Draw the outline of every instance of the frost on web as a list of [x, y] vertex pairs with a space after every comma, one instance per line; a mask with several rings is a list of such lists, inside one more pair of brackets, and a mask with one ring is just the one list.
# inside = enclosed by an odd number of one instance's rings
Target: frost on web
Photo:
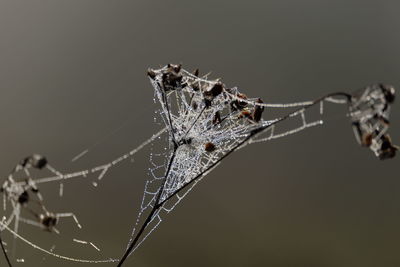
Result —
[[[37, 169], [41, 170], [45, 168], [49, 170], [51, 173], [58, 174], [56, 170], [48, 164], [47, 159], [39, 155], [35, 154], [25, 158], [15, 167], [1, 187], [3, 194], [3, 210], [6, 210], [7, 199], [10, 202], [13, 212], [7, 220], [11, 222], [14, 219], [14, 231], [18, 232], [19, 221], [36, 226], [51, 232], [59, 233], [56, 226], [61, 218], [70, 217], [74, 220], [78, 228], [81, 228], [77, 218], [74, 214], [69, 212], [65, 213], [54, 213], [46, 208], [43, 197], [31, 175], [31, 169]], [[21, 217], [21, 207], [27, 209], [33, 219]], [[22, 172], [22, 178], [20, 177], [16, 180], [16, 176]], [[60, 187], [60, 193], [62, 196], [62, 187]]]
[[[76, 258], [69, 256], [64, 256], [55, 252], [55, 245], [53, 244], [51, 249], [46, 249], [40, 246], [35, 242], [28, 240], [21, 231], [26, 230], [21, 224], [27, 225], [58, 235], [64, 234], [58, 230], [58, 226], [65, 223], [72, 223], [76, 225], [77, 234], [80, 233], [81, 226], [78, 220], [79, 216], [71, 211], [48, 210], [46, 203], [46, 199], [41, 190], [41, 184], [53, 184], [57, 193], [62, 197], [64, 193], [64, 184], [74, 179], [92, 179], [93, 186], [97, 187], [104, 178], [109, 170], [121, 166], [121, 163], [133, 158], [141, 150], [163, 134], [167, 130], [164, 128], [159, 131], [130, 151], [106, 163], [82, 170], [66, 172], [57, 169], [50, 165], [46, 157], [36, 154], [26, 157], [17, 164], [2, 183], [0, 189], [3, 198], [2, 219], [0, 222], [0, 240], [4, 254], [8, 251], [15, 255], [16, 251], [16, 240], [22, 241], [33, 248], [51, 256], [68, 261], [86, 263], [101, 263], [114, 262], [117, 260], [112, 258], [102, 259], [88, 259]], [[100, 247], [92, 241], [84, 240], [76, 238], [70, 238], [71, 242], [80, 247], [85, 246], [100, 253]], [[5, 242], [2, 233], [5, 231], [9, 232], [14, 238], [11, 243]], [[20, 262], [25, 262], [24, 258], [16, 258], [15, 261]], [[103, 257], [104, 253], [98, 255]], [[88, 152], [87, 148], [84, 153]]]
[[[82, 227], [78, 221], [79, 215], [69, 211], [59, 211], [49, 210], [46, 205], [46, 197], [41, 193], [41, 184], [53, 184], [57, 193], [62, 197], [64, 193], [64, 184], [74, 179], [92, 179], [92, 186], [97, 187], [111, 169], [119, 167], [124, 162], [128, 160], [132, 160], [135, 155], [145, 147], [165, 133], [166, 129], [165, 127], [146, 140], [126, 153], [104, 164], [76, 171], [61, 171], [50, 165], [46, 157], [36, 154], [26, 157], [17, 164], [1, 185], [0, 192], [3, 197], [3, 206], [2, 219], [0, 222], [0, 240], [6, 256], [7, 251], [12, 252], [13, 256], [16, 252], [16, 239], [25, 243], [33, 248], [51, 256], [68, 261], [84, 263], [101, 263], [114, 262], [117, 260], [112, 258], [102, 259], [84, 259], [61, 255], [55, 252], [55, 247], [54, 243], [50, 249], [46, 249], [40, 246], [35, 242], [28, 240], [21, 231], [21, 224], [29, 225], [48, 232], [62, 235], [58, 229], [58, 226], [65, 223], [75, 223], [78, 234]], [[80, 247], [85, 246], [98, 252], [101, 252], [99, 246], [91, 241], [74, 238], [70, 238], [71, 242]], [[11, 243], [5, 242], [2, 236], [3, 230], [8, 232], [15, 238]], [[86, 150], [73, 159], [73, 162], [90, 150]], [[16, 258], [16, 262], [25, 262], [24, 258]], [[104, 257], [102, 252], [100, 256]]]
[[[57, 225], [69, 219], [80, 229], [78, 218], [72, 211], [47, 210], [45, 198], [40, 191], [40, 184], [53, 183], [61, 198], [64, 191], [64, 183], [76, 178], [92, 177], [94, 186], [98, 185], [108, 172], [133, 156], [147, 145], [163, 142], [164, 149], [160, 150], [155, 149], [150, 158], [151, 165], [150, 176], [146, 183], [140, 210], [126, 252], [120, 261], [120, 265], [153, 231], [161, 223], [163, 215], [172, 211], [177, 204], [187, 195], [194, 186], [226, 157], [249, 144], [267, 141], [287, 136], [315, 126], [322, 125], [324, 116], [329, 103], [347, 106], [348, 112], [357, 140], [362, 146], [369, 147], [379, 159], [385, 159], [394, 157], [398, 148], [393, 145], [388, 134], [390, 107], [394, 100], [394, 89], [390, 86], [379, 84], [369, 86], [352, 94], [340, 92], [329, 94], [316, 100], [285, 104], [264, 103], [260, 98], [249, 98], [236, 87], [230, 88], [219, 80], [210, 80], [207, 75], [200, 77], [198, 71], [191, 73], [182, 69], [180, 65], [170, 64], [158, 70], [149, 70], [148, 75], [154, 88], [155, 99], [160, 105], [159, 114], [164, 127], [148, 139], [132, 150], [104, 164], [78, 171], [62, 172], [52, 167], [45, 157], [35, 154], [25, 158], [17, 165], [1, 186], [4, 208], [8, 213], [0, 223], [0, 235], [5, 230], [11, 233], [14, 237], [43, 252], [65, 260], [90, 263], [113, 262], [113, 259], [97, 260], [86, 260], [63, 256], [42, 248], [25, 238], [19, 232], [19, 223], [29, 224], [50, 232], [58, 233]], [[89, 246], [98, 252], [100, 248], [92, 242], [74, 238], [73, 242]], [[86, 150], [73, 160], [89, 151]], [[274, 114], [277, 109], [280, 115]]]
[[[54, 184], [58, 194], [61, 198], [64, 193], [64, 183], [79, 178], [93, 179], [92, 185], [96, 186], [105, 177], [107, 172], [111, 169], [120, 166], [122, 162], [133, 158], [134, 155], [165, 132], [165, 128], [161, 130], [135, 148], [107, 163], [90, 168], [77, 171], [67, 172], [63, 172], [50, 165], [47, 159], [43, 156], [36, 154], [26, 157], [17, 164], [1, 185], [0, 190], [3, 197], [2, 219], [0, 222], [0, 240], [5, 256], [7, 251], [12, 252], [13, 256], [16, 252], [16, 239], [20, 240], [33, 248], [51, 256], [68, 261], [86, 263], [100, 263], [115, 262], [115, 259], [84, 259], [61, 255], [55, 252], [55, 245], [50, 249], [46, 249], [27, 239], [21, 231], [21, 224], [29, 225], [48, 232], [62, 235], [58, 229], [58, 225], [66, 223], [72, 223], [76, 225], [77, 235], [82, 227], [78, 220], [79, 216], [68, 210], [66, 211], [49, 210], [46, 205], [46, 198], [41, 191], [41, 185], [49, 183]], [[92, 241], [83, 240], [76, 238], [70, 238], [71, 242], [81, 247], [83, 245], [100, 253], [100, 247]], [[14, 238], [11, 243], [3, 241], [2, 231], [8, 231]], [[25, 259], [17, 258], [16, 262], [25, 262]], [[104, 257], [102, 252], [100, 256]]]
[[[373, 133], [371, 149], [382, 159], [393, 157], [396, 148], [390, 145], [390, 154], [381, 140], [386, 134], [388, 127], [382, 127], [374, 122], [375, 118], [384, 118], [388, 126], [389, 106], [392, 102], [385, 90], [376, 90], [381, 85], [373, 85], [362, 90], [362, 96], [339, 92], [325, 96], [315, 101], [311, 101], [287, 104], [271, 104], [265, 103], [259, 98], [249, 98], [235, 87], [229, 88], [219, 80], [208, 80], [207, 76], [199, 77], [198, 71], [191, 73], [181, 68], [181, 65], [170, 64], [157, 70], [148, 69], [148, 75], [155, 91], [155, 99], [161, 104], [161, 109], [158, 113], [168, 130], [166, 153], [152, 155], [153, 168], [150, 170], [152, 175], [146, 183], [140, 211], [124, 257], [120, 260], [120, 264], [154, 231], [161, 222], [163, 213], [169, 213], [186, 195], [195, 185], [227, 156], [233, 152], [249, 144], [266, 141], [286, 136], [323, 123], [324, 103], [347, 104], [349, 109], [349, 115], [354, 125], [359, 125], [362, 133]], [[280, 117], [264, 120], [262, 116], [264, 111], [272, 108], [285, 109], [297, 108]], [[285, 121], [291, 121], [290, 129], [279, 130], [279, 126]], [[320, 118], [308, 121], [309, 112], [317, 113]], [[154, 157], [161, 157], [161, 163], [155, 163]], [[394, 90], [390, 89], [391, 94], [394, 98]], [[373, 147], [379, 145], [379, 150]]]
[[[160, 155], [167, 160], [161, 165], [154, 163], [154, 154], [153, 161], [152, 178], [146, 183], [144, 196], [141, 208], [140, 215], [148, 210], [155, 210], [148, 224], [154, 224], [153, 228], [161, 222], [161, 212], [170, 212], [175, 206], [198, 181], [226, 154], [238, 147], [241, 141], [247, 137], [248, 133], [261, 127], [271, 124], [271, 122], [260, 120], [264, 107], [252, 104], [253, 101], [242, 94], [235, 88], [228, 89], [219, 81], [210, 81], [202, 79], [183, 70], [178, 65], [170, 65], [160, 70], [149, 72], [150, 79], [155, 89], [155, 96], [161, 105], [160, 115], [168, 130], [167, 153]], [[184, 187], [192, 183], [191, 187], [186, 188], [180, 192]], [[262, 103], [261, 99], [257, 99], [254, 103]], [[137, 224], [141, 220], [139, 215]], [[173, 201], [167, 201], [174, 197]]]
[[[14, 255], [16, 251], [15, 242], [17, 238], [21, 240], [34, 248], [58, 258], [76, 262], [90, 263], [111, 262], [116, 261], [112, 259], [100, 260], [88, 260], [69, 257], [54, 253], [55, 246], [49, 250], [44, 249], [26, 239], [19, 234], [19, 228], [21, 223], [26, 224], [56, 234], [61, 234], [57, 227], [62, 221], [70, 218], [78, 230], [82, 228], [77, 217], [73, 212], [55, 212], [47, 208], [45, 199], [41, 192], [35, 179], [33, 173], [37, 172], [41, 173], [46, 171], [50, 174], [56, 175], [61, 178], [62, 174], [50, 165], [45, 157], [35, 154], [25, 158], [19, 162], [5, 180], [0, 189], [3, 195], [3, 214], [9, 214], [3, 217], [0, 223], [0, 231], [8, 230], [14, 237], [13, 244], [10, 249], [9, 247], [5, 248], [5, 243], [1, 240], [4, 251], [11, 249]], [[94, 243], [76, 239], [73, 239], [73, 242], [89, 245], [98, 251], [100, 250]], [[61, 183], [59, 189], [60, 197], [63, 193], [63, 184]], [[17, 258], [16, 262], [25, 262], [24, 258]]]

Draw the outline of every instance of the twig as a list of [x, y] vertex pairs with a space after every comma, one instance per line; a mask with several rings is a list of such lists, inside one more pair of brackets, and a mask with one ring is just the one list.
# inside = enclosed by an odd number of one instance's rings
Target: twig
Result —
[[12, 265], [9, 258], [6, 250], [4, 246], [3, 241], [1, 235], [1, 231], [0, 234], [0, 240], [1, 248], [3, 252], [5, 258], [9, 266], [10, 267], [12, 267]]
[[167, 170], [164, 176], [164, 180], [162, 184], [156, 197], [155, 204], [149, 214], [139, 231], [136, 235], [134, 240], [131, 243], [125, 252], [118, 264], [118, 267], [122, 266], [122, 265], [127, 258], [130, 254], [133, 249], [149, 223], [150, 223], [154, 214], [159, 208], [160, 207], [156, 204], [159, 202], [162, 195], [165, 184], [173, 163], [176, 154], [177, 148], [178, 147], [174, 146], [174, 150], [169, 162]]

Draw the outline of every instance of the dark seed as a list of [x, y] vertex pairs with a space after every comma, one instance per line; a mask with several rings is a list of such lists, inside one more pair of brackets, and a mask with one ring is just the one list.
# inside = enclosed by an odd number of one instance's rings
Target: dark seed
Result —
[[[260, 106], [256, 105], [254, 109], [253, 115], [253, 119], [255, 122], [259, 122], [261, 120], [263, 111], [264, 111], [264, 107], [262, 106]], [[257, 103], [263, 103], [263, 102], [259, 97], [256, 102]]]
[[211, 89], [210, 92], [213, 97], [215, 97], [222, 93], [223, 89], [223, 87], [222, 83], [218, 83], [220, 82], [216, 83]]
[[216, 148], [214, 144], [210, 142], [209, 142], [205, 144], [205, 150], [208, 152], [213, 152]]
[[153, 80], [155, 79], [156, 75], [156, 74], [153, 70], [149, 68], [147, 71], [147, 75]]
[[29, 201], [29, 197], [28, 192], [24, 191], [18, 198], [18, 201], [20, 204], [24, 204], [28, 202]]

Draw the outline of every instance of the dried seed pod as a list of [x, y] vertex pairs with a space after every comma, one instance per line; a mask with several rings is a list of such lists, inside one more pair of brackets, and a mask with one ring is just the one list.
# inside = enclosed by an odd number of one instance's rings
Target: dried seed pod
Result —
[[39, 189], [37, 187], [33, 186], [31, 189], [32, 192], [37, 193], [39, 192]]
[[[264, 111], [264, 107], [262, 106], [256, 105], [253, 112], [252, 117], [255, 122], [259, 122], [261, 120], [263, 111]], [[263, 102], [259, 97], [256, 102], [257, 103], [263, 103]]]
[[[238, 100], [239, 99], [236, 99], [231, 102], [231, 108], [234, 110], [241, 110], [247, 106], [247, 102]], [[236, 98], [240, 98], [246, 100], [247, 100], [247, 96], [246, 95], [242, 93], [238, 93], [236, 96], [238, 97]]]
[[153, 80], [155, 79], [156, 75], [156, 74], [150, 67], [147, 71], [147, 75]]
[[184, 138], [186, 139], [182, 139], [181, 143], [182, 141], [182, 144], [190, 145], [191, 144], [193, 139], [191, 138]]
[[381, 138], [381, 145], [380, 149], [378, 153], [379, 154], [378, 156], [381, 160], [393, 158], [396, 156], [396, 151], [399, 149], [395, 146], [393, 146], [391, 139], [389, 135], [383, 135]]
[[197, 83], [193, 83], [192, 85], [191, 83], [191, 88], [194, 89], [192, 90], [196, 92], [200, 90], [200, 89]]
[[34, 154], [34, 155], [27, 157], [22, 160], [19, 165], [23, 168], [28, 167], [28, 168], [30, 167], [40, 169], [44, 168], [47, 164], [48, 162], [46, 158], [40, 155], [36, 154]]
[[210, 107], [214, 98], [221, 94], [223, 90], [223, 86], [222, 83], [218, 82], [217, 83], [213, 85], [213, 87], [209, 90], [207, 90], [203, 92], [204, 100], [206, 107]]
[[19, 196], [18, 199], [18, 203], [22, 205], [28, 202], [29, 200], [29, 195], [27, 191], [23, 191]]
[[210, 152], [211, 152], [215, 151], [216, 147], [213, 143], [209, 142], [208, 141], [205, 145], [205, 151]]
[[166, 69], [164, 69], [162, 75], [162, 79], [163, 89], [166, 91], [170, 91], [174, 90], [179, 89], [186, 86], [186, 83], [185, 85], [181, 84], [183, 77], [180, 71], [181, 71], [181, 65], [179, 64], [168, 64]]
[[223, 90], [223, 84], [219, 82], [218, 82], [210, 89], [209, 93], [210, 92], [213, 97], [215, 97], [221, 94]]
[[205, 107], [207, 108], [211, 107], [212, 103], [212, 100], [208, 99], [209, 98], [204, 98]]
[[237, 96], [239, 98], [247, 100], [247, 96], [246, 95], [242, 93], [238, 93]]
[[239, 117], [239, 118], [243, 118], [243, 117], [247, 118], [251, 118], [251, 114], [250, 110], [246, 109], [243, 109], [240, 114]]
[[36, 154], [32, 156], [32, 167], [39, 169], [40, 169], [44, 168], [47, 164], [48, 162], [46, 158], [40, 155]]
[[379, 84], [380, 88], [381, 88], [386, 100], [389, 104], [393, 103], [395, 99], [395, 90], [393, 86], [384, 84]]
[[46, 229], [47, 230], [52, 230], [52, 228], [56, 226], [58, 222], [58, 218], [53, 214], [51, 213], [49, 213], [45, 215], [41, 213], [39, 218], [41, 223]]
[[213, 121], [212, 121], [214, 125], [217, 124], [221, 123], [222, 121], [221, 116], [219, 111], [217, 111], [214, 115]]
[[181, 83], [183, 76], [180, 74], [179, 74], [174, 71], [169, 71], [162, 74], [162, 82], [166, 91], [171, 91], [182, 87]]
[[352, 95], [349, 108], [354, 132], [357, 140], [360, 145], [370, 148], [376, 156], [382, 160], [392, 158], [396, 155], [397, 147], [393, 145], [387, 132], [389, 128], [389, 122], [390, 106], [394, 99], [395, 90], [394, 90], [393, 86], [381, 84], [376, 84], [366, 87]]
[[373, 137], [371, 133], [364, 133], [362, 136], [361, 141], [361, 145], [366, 147], [370, 147], [371, 146]]
[[181, 69], [181, 64], [168, 64], [167, 67], [170, 71], [172, 71], [176, 73], [179, 73]]

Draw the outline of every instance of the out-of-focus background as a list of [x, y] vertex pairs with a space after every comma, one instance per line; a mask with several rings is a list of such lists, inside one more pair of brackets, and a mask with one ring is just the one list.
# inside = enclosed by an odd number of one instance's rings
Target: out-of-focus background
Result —
[[[145, 74], [147, 67], [157, 67], [170, 63], [181, 63], [188, 69], [200, 68], [202, 73], [212, 71], [212, 78], [222, 77], [226, 85], [239, 87], [251, 97], [261, 97], [267, 102], [287, 102], [312, 99], [333, 91], [351, 91], [372, 83], [382, 81], [400, 88], [400, 22], [398, 1], [227, 1], [108, 1], [100, 0], [38, 1], [0, 0], [0, 176], [2, 181], [20, 159], [35, 152], [45, 155], [53, 166], [63, 171], [72, 171], [105, 163], [128, 151], [153, 134], [161, 126], [154, 124], [153, 91]], [[199, 184], [195, 189], [129, 259], [126, 266], [288, 266], [294, 267], [400, 266], [400, 203], [399, 158], [381, 162], [368, 150], [357, 146], [344, 107], [331, 105], [326, 107], [326, 124], [283, 139], [248, 147], [234, 154]], [[95, 176], [64, 183], [64, 197], [58, 198], [58, 184], [47, 184], [41, 188], [48, 206], [54, 211], [74, 211], [85, 228], [78, 230], [71, 220], [64, 219], [59, 227], [60, 235], [52, 234], [21, 224], [20, 233], [41, 246], [67, 256], [96, 259], [121, 256], [136, 217], [149, 167], [149, 150], [144, 150], [131, 161], [108, 173], [96, 189], [92, 186]], [[84, 266], [45, 255], [18, 241], [15, 258], [24, 258], [26, 262], [14, 266]], [[393, 110], [391, 134], [395, 144], [400, 144], [400, 103], [396, 103]], [[101, 254], [89, 247], [72, 242], [72, 238], [93, 241], [101, 250]], [[97, 143], [89, 153], [78, 161], [71, 163], [73, 156]], [[2, 233], [9, 249], [13, 242], [10, 234]], [[4, 258], [0, 256], [0, 265], [5, 266]]]

